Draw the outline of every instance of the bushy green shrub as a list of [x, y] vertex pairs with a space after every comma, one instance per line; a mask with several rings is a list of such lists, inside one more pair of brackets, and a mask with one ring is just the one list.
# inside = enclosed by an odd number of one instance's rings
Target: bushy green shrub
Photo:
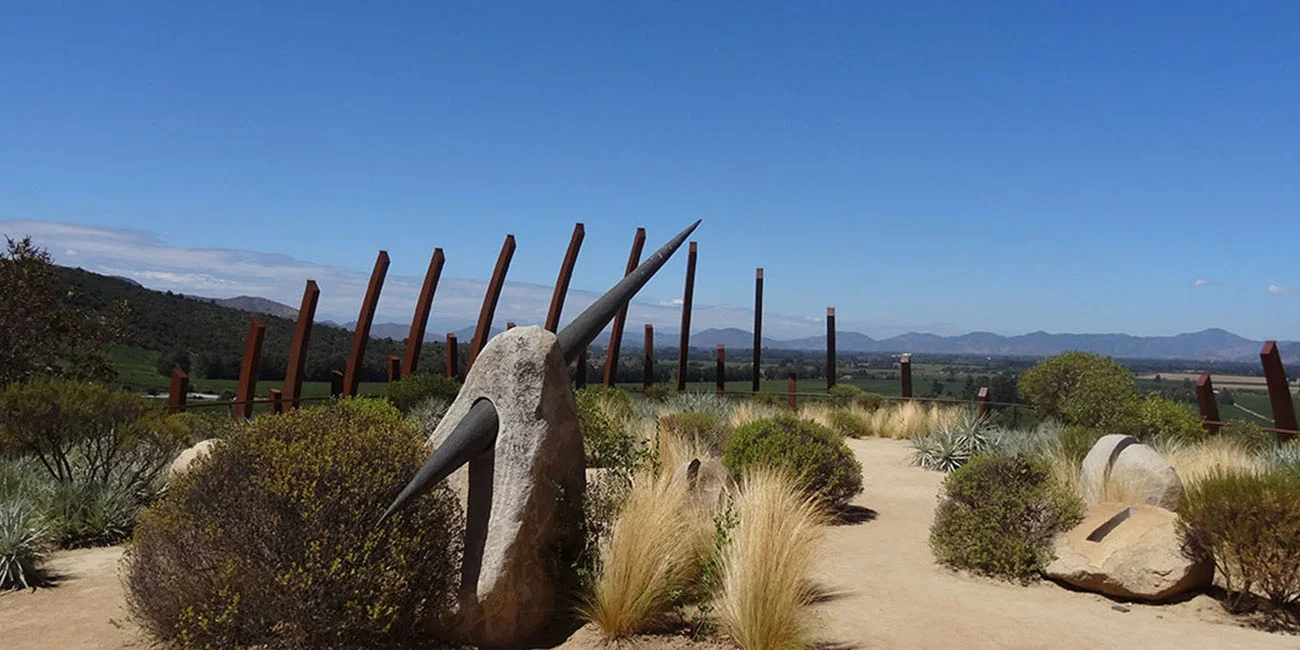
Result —
[[846, 410], [834, 410], [829, 415], [829, 422], [832, 429], [841, 435], [847, 437], [860, 438], [867, 432], [868, 426], [864, 419], [853, 412]]
[[403, 413], [408, 412], [423, 401], [436, 397], [444, 400], [449, 403], [455, 399], [461, 386], [453, 379], [440, 374], [428, 373], [416, 373], [386, 384], [382, 396]]
[[113, 545], [128, 539], [134, 530], [139, 510], [149, 495], [137, 495], [125, 490], [121, 484], [92, 482], [88, 483], [59, 483], [52, 486], [46, 495], [44, 517], [47, 522], [49, 538], [60, 548], [75, 548]]
[[726, 426], [715, 416], [707, 413], [685, 412], [673, 412], [664, 414], [658, 417], [657, 422], [658, 428], [661, 433], [670, 433], [678, 436], [685, 440], [696, 440], [715, 453], [720, 454], [725, 448], [729, 433]]
[[1135, 429], [1140, 426], [1138, 394], [1133, 376], [1123, 365], [1111, 358], [1085, 352], [1069, 352], [1041, 361], [1023, 374], [1018, 383], [1019, 395], [1032, 404], [1041, 416], [1060, 419], [1067, 424], [1099, 429], [1109, 433], [1136, 433]]
[[576, 392], [577, 409], [587, 467], [606, 468], [634, 465], [646, 456], [645, 442], [633, 435], [628, 426], [633, 413], [629, 392], [617, 388], [602, 386], [590, 386]]
[[988, 420], [968, 411], [958, 422], [943, 425], [939, 430], [926, 434], [915, 436], [910, 439], [913, 448], [912, 463], [923, 468], [947, 472], [955, 471], [977, 455], [994, 451], [1000, 442], [998, 432], [989, 425]]
[[179, 428], [177, 434], [184, 438], [184, 444], [191, 445], [203, 440], [214, 439], [220, 439], [230, 436], [241, 424], [230, 417], [228, 413], [221, 409], [208, 408], [191, 410], [167, 416], [168, 424]]
[[865, 394], [863, 390], [855, 385], [845, 384], [837, 384], [828, 391], [830, 398], [830, 402], [835, 406], [841, 408], [846, 407], [854, 403], [857, 398]]
[[1139, 419], [1142, 426], [1141, 437], [1145, 440], [1167, 439], [1190, 442], [1203, 439], [1207, 433], [1200, 416], [1181, 404], [1154, 394], [1146, 397], [1141, 403], [1139, 409]]
[[779, 414], [774, 417], [755, 421], [739, 427], [734, 431], [723, 458], [724, 464], [734, 476], [744, 476], [749, 470], [761, 466], [769, 466], [782, 471], [831, 505], [840, 506], [862, 491], [862, 467], [840, 437], [829, 429], [789, 414]]
[[93, 383], [58, 379], [36, 379], [9, 385], [0, 395], [0, 456], [34, 457], [58, 482], [114, 484], [129, 493], [146, 494], [184, 443], [188, 431], [163, 415], [161, 408], [146, 398]]
[[931, 530], [930, 544], [937, 560], [945, 565], [1003, 579], [1027, 581], [1052, 560], [1052, 537], [1081, 521], [1082, 505], [1076, 497], [1065, 493], [1053, 485], [1048, 467], [1044, 461], [1023, 456], [982, 455], [971, 459], [967, 464], [948, 475]]
[[887, 405], [888, 401], [885, 397], [879, 394], [870, 392], [864, 392], [855, 398], [855, 404], [861, 408], [870, 411], [874, 411]]
[[325, 406], [258, 418], [216, 447], [208, 461], [174, 480], [164, 497], [144, 511], [127, 554], [124, 572], [132, 614], [160, 643], [183, 648], [222, 647], [329, 648], [390, 647], [427, 641], [429, 628], [452, 603], [462, 549], [463, 517], [457, 500], [445, 485], [437, 487], [403, 511], [377, 524], [378, 518], [428, 457], [420, 439], [396, 409], [379, 400], [342, 400]]
[[756, 403], [768, 406], [780, 406], [786, 403], [787, 396], [764, 390], [760, 390], [752, 395], [751, 400]]
[[1217, 470], [1189, 487], [1178, 508], [1179, 526], [1185, 537], [1187, 552], [1193, 556], [1212, 558], [1219, 575], [1223, 578], [1228, 594], [1225, 604], [1230, 610], [1239, 610], [1252, 591], [1263, 593], [1277, 605], [1288, 606], [1300, 600], [1300, 474], [1289, 472], [1251, 473]]
[[49, 545], [47, 533], [40, 521], [39, 515], [31, 505], [21, 500], [12, 498], [0, 500], [0, 590], [15, 588], [29, 588], [42, 582], [41, 564], [47, 557]]

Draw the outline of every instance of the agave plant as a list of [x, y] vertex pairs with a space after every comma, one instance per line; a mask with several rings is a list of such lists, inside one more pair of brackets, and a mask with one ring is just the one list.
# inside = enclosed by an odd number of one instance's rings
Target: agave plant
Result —
[[39, 565], [48, 556], [48, 542], [45, 528], [39, 525], [35, 512], [25, 504], [16, 500], [0, 503], [0, 589], [29, 588], [40, 580]]
[[973, 456], [992, 451], [997, 448], [1000, 439], [999, 432], [989, 424], [988, 419], [967, 411], [959, 421], [944, 425], [934, 432], [912, 437], [910, 440], [914, 448], [912, 462], [922, 468], [946, 472], [950, 472], [962, 466]]

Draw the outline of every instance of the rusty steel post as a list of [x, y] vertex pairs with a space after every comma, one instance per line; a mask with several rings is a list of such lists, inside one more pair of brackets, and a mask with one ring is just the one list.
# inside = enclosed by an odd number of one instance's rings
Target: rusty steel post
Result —
[[788, 377], [788, 406], [793, 411], [797, 409], [796, 395], [797, 391], [797, 374], [792, 372]]
[[359, 314], [346, 368], [343, 387], [343, 396], [356, 396], [358, 389], [362, 365], [377, 304], [389, 266], [389, 257], [386, 251], [381, 250], [378, 255]]
[[403, 377], [402, 370], [401, 358], [395, 355], [389, 355], [387, 362], [387, 374], [389, 383], [400, 380]]
[[507, 321], [505, 330], [509, 331], [517, 326], [515, 322], [513, 321]]
[[751, 391], [756, 393], [760, 391], [761, 369], [762, 314], [764, 271], [761, 267], [756, 269], [755, 284], [755, 301], [753, 343], [753, 362]]
[[469, 349], [466, 367], [467, 374], [478, 354], [486, 344], [491, 335], [490, 331], [493, 318], [504, 284], [511, 260], [516, 248], [515, 238], [512, 234], [508, 234], [504, 241], [485, 295], [477, 323], [475, 333]]
[[240, 377], [237, 385], [236, 396], [236, 403], [233, 410], [233, 415], [236, 420], [246, 420], [252, 418], [256, 386], [260, 365], [265, 328], [263, 322], [257, 317], [251, 318], [242, 360]]
[[587, 350], [584, 348], [580, 353], [575, 363], [575, 368], [576, 372], [574, 381], [575, 385], [575, 390], [585, 388], [587, 384], [588, 360]]
[[[1295, 411], [1284, 368], [1275, 341], [1266, 341], [1260, 353], [1261, 360], [1265, 374], [1269, 397], [1273, 413], [1275, 429], [1293, 431], [1298, 430]], [[1286, 441], [1296, 434], [1277, 433], [1279, 442]]]
[[[612, 325], [611, 334], [607, 350], [607, 357], [603, 385], [613, 386], [617, 379], [617, 369], [621, 347], [621, 342], [628, 310], [628, 306], [624, 305], [616, 314]], [[646, 233], [644, 227], [638, 227], [626, 267], [625, 276], [630, 274], [638, 266], [646, 237]]]
[[282, 390], [273, 388], [268, 390], [268, 399], [271, 413], [280, 414], [278, 413], [283, 413], [283, 407]]
[[1208, 372], [1203, 372], [1196, 381], [1196, 396], [1201, 417], [1205, 422], [1204, 426], [1209, 433], [1214, 434], [1219, 433], [1219, 425], [1210, 422], [1220, 422], [1220, 417], [1217, 400], [1214, 394], [1211, 378]]
[[978, 415], [982, 418], [988, 416], [989, 410], [989, 386], [984, 386], [979, 388], [977, 395], [978, 405]]
[[548, 331], [557, 332], [561, 314], [578, 254], [585, 235], [584, 224], [576, 223], [558, 275], [547, 316], [545, 327]]
[[725, 393], [725, 357], [725, 345], [719, 344], [716, 351], [716, 390], [717, 394], [721, 395]]
[[336, 370], [331, 370], [330, 381], [330, 396], [334, 398], [343, 397], [344, 374], [342, 371]]
[[445, 367], [446, 376], [450, 378], [457, 379], [459, 374], [458, 351], [458, 342], [456, 334], [447, 332], [444, 352], [446, 369]]
[[310, 336], [320, 293], [319, 289], [313, 280], [307, 280], [290, 348], [283, 392], [283, 396], [291, 409], [298, 407], [301, 399], [302, 385], [305, 375], [305, 366]]
[[835, 385], [836, 381], [836, 354], [835, 331], [835, 307], [828, 307], [826, 316], [827, 332], [826, 338], [827, 342], [827, 389], [828, 393]]
[[445, 256], [442, 248], [435, 248], [420, 292], [408, 337], [404, 357], [401, 362], [402, 377], [415, 373], [417, 370], [428, 321], [440, 276], [445, 262]]
[[189, 388], [189, 381], [188, 374], [179, 367], [175, 367], [172, 374], [169, 395], [166, 410], [168, 414], [183, 412], [186, 410], [187, 396]]
[[691, 316], [693, 297], [693, 289], [697, 257], [697, 242], [691, 241], [689, 245], [682, 310], [679, 355], [677, 375], [677, 391], [685, 391], [686, 385]]
[[910, 353], [901, 354], [900, 361], [901, 395], [905, 399], [912, 399], [912, 387], [911, 364]]
[[654, 383], [654, 332], [652, 324], [647, 323], [644, 327], [644, 350], [643, 373], [644, 394], [648, 398], [650, 390]]

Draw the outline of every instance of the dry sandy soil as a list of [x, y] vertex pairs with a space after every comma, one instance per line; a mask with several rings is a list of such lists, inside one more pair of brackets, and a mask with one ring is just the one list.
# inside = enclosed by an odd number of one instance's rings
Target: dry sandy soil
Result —
[[[864, 465], [865, 491], [855, 502], [864, 509], [862, 522], [832, 527], [828, 532], [819, 579], [829, 596], [816, 606], [814, 628], [821, 650], [847, 650], [857, 648], [1248, 648], [1300, 648], [1300, 638], [1239, 627], [1206, 595], [1177, 604], [1160, 606], [1116, 602], [1097, 595], [1071, 591], [1046, 581], [1025, 587], [957, 574], [935, 565], [926, 542], [942, 474], [909, 467], [905, 442], [872, 439], [848, 441]], [[60, 553], [51, 565], [63, 578], [58, 587], [0, 595], [0, 645], [7, 650], [50, 648], [97, 649], [143, 648], [147, 645], [126, 618], [116, 565], [121, 549], [113, 548]], [[626, 650], [713, 650], [718, 644], [694, 644], [679, 638], [650, 636], [620, 647]], [[588, 650], [605, 646], [591, 629], [582, 629], [560, 647], [566, 650]]]

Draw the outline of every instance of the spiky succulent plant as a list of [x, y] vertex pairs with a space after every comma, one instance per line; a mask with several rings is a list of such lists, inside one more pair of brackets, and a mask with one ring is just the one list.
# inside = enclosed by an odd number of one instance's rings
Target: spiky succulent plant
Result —
[[914, 448], [912, 462], [922, 468], [946, 472], [950, 472], [964, 465], [968, 460], [976, 455], [992, 451], [997, 447], [999, 439], [998, 431], [990, 425], [989, 420], [968, 411], [957, 423], [944, 425], [936, 431], [912, 437], [910, 440]]
[[40, 526], [34, 510], [21, 502], [12, 500], [0, 503], [0, 589], [29, 588], [39, 580], [39, 565], [47, 556], [48, 548], [45, 529]]

